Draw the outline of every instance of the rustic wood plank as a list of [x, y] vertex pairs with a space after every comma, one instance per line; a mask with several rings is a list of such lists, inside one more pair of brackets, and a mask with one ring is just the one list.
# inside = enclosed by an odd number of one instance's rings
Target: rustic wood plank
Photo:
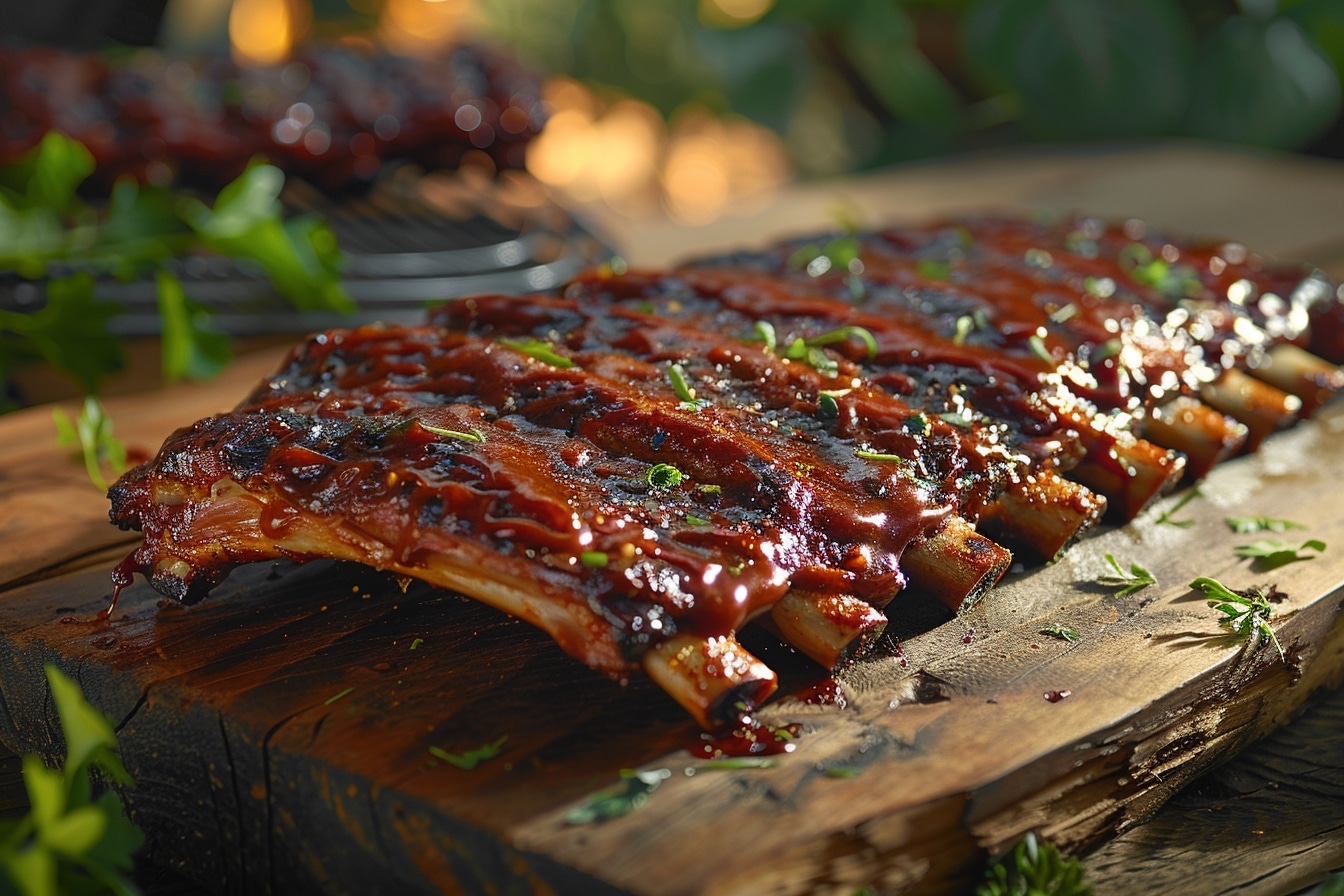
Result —
[[[228, 892], [319, 888], [338, 893], [393, 888], [410, 892], [850, 893], [866, 885], [906, 892], [964, 891], [977, 879], [984, 856], [1031, 828], [1078, 849], [1142, 822], [1183, 783], [1289, 717], [1312, 693], [1338, 684], [1344, 664], [1338, 593], [1344, 570], [1339, 551], [1274, 573], [1290, 597], [1276, 623], [1292, 662], [1244, 649], [1181, 584], [1196, 574], [1220, 575], [1236, 586], [1258, 578], [1233, 556], [1221, 516], [1232, 511], [1293, 515], [1333, 546], [1342, 543], [1331, 472], [1341, 464], [1340, 413], [1273, 440], [1265, 453], [1220, 469], [1188, 512], [1196, 525], [1183, 531], [1155, 525], [1154, 515], [1085, 542], [1057, 565], [1019, 578], [962, 620], [910, 594], [895, 627], [904, 653], [864, 661], [846, 676], [849, 709], [780, 700], [766, 716], [807, 725], [798, 751], [773, 768], [685, 775], [698, 732], [646, 681], [622, 688], [575, 665], [540, 634], [483, 607], [342, 564], [241, 570], [198, 608], [164, 607], [143, 583], [129, 589], [117, 617], [105, 627], [86, 623], [108, 597], [106, 564], [129, 543], [105, 523], [106, 504], [75, 467], [53, 464], [48, 412], [40, 408], [0, 424], [0, 493], [11, 551], [0, 557], [0, 742], [53, 753], [54, 727], [43, 691], [42, 662], [54, 661], [81, 680], [94, 702], [119, 719], [128, 765], [141, 783], [128, 802], [152, 834], [150, 860], [181, 867]], [[865, 200], [912, 217], [975, 205], [1052, 206], [1052, 197], [1102, 212], [1154, 216], [1142, 206], [1209, 158], [1167, 150], [1136, 154], [1122, 173], [1075, 161], [996, 162], [865, 180]], [[1271, 159], [1241, 165], [1211, 164], [1198, 177], [1226, 184], [1263, 174], [1307, 212], [1239, 220], [1219, 206], [1203, 225], [1173, 197], [1160, 223], [1185, 229], [1230, 231], [1271, 252], [1337, 254], [1339, 222], [1327, 197], [1344, 182], [1338, 166], [1316, 170]], [[264, 352], [233, 367], [221, 383], [144, 402], [111, 402], [119, 434], [150, 447], [175, 426], [232, 404], [277, 358]], [[674, 772], [642, 811], [599, 827], [566, 826], [564, 810], [627, 768], [659, 766]], [[1120, 600], [1090, 585], [1106, 551], [1150, 565], [1164, 586]], [[505, 736], [503, 755], [467, 773], [435, 761], [427, 747], [461, 751]], [[767, 658], [796, 689], [814, 673], [777, 647]], [[1039, 634], [1048, 622], [1069, 624], [1085, 636], [1072, 646]], [[771, 214], [770, 225], [798, 229], [799, 216]], [[836, 191], [820, 186], [806, 201], [832, 204]], [[836, 768], [862, 769], [854, 779], [827, 775]], [[1052, 704], [1041, 695], [1061, 689], [1072, 695]], [[731, 222], [733, 244], [750, 227]], [[1118, 881], [1115, 865], [1093, 865]]]
[[[1195, 524], [1186, 530], [1154, 525], [1151, 517], [1087, 541], [1055, 566], [1022, 576], [958, 620], [912, 605], [939, 626], [903, 639], [903, 654], [862, 662], [846, 677], [850, 708], [812, 707], [785, 699], [766, 711], [767, 718], [806, 724], [799, 751], [774, 768], [686, 775], [697, 733], [674, 705], [644, 681], [622, 688], [575, 665], [537, 632], [474, 603], [413, 585], [406, 594], [380, 573], [340, 564], [264, 565], [240, 571], [198, 608], [165, 607], [144, 584], [135, 585], [111, 624], [89, 623], [108, 591], [105, 570], [87, 569], [9, 590], [0, 604], [6, 743], [49, 750], [53, 724], [41, 695], [41, 663], [51, 660], [69, 669], [120, 725], [128, 766], [142, 781], [128, 802], [154, 836], [154, 861], [190, 863], [238, 893], [257, 883], [356, 892], [390, 876], [411, 889], [486, 892], [490, 879], [533, 887], [582, 886], [630, 893], [847, 892], [865, 885], [933, 892], [972, 881], [985, 855], [1035, 827], [1066, 846], [1079, 848], [1144, 819], [1181, 784], [1278, 723], [1314, 690], [1337, 684], [1344, 671], [1344, 633], [1335, 589], [1344, 581], [1344, 558], [1336, 553], [1281, 569], [1273, 577], [1292, 596], [1279, 608], [1287, 665], [1265, 648], [1250, 654], [1182, 584], [1200, 573], [1243, 584], [1254, 575], [1232, 556], [1223, 514], [1272, 511], [1286, 500], [1312, 536], [1339, 544], [1344, 524], [1319, 476], [1340, 462], [1343, 409], [1320, 420], [1273, 440], [1260, 454], [1220, 468], [1186, 510]], [[643, 811], [598, 827], [565, 825], [565, 809], [627, 768], [652, 766], [674, 772]], [[1091, 586], [1104, 552], [1143, 557], [1164, 587], [1119, 599]], [[468, 773], [434, 762], [428, 746], [459, 752], [506, 735], [504, 755]], [[1083, 635], [1073, 646], [1039, 634], [1049, 621], [1070, 625]], [[834, 767], [862, 769], [852, 780], [827, 775]], [[1066, 688], [1072, 696], [1053, 704], [1041, 695]], [[800, 665], [781, 664], [795, 682], [807, 674]]]
[[1323, 880], [1328, 870], [1344, 867], [1344, 738], [1344, 690], [1327, 695], [1290, 726], [1275, 732], [1230, 763], [1177, 795], [1152, 820], [1097, 850], [1085, 860], [1089, 880], [1095, 881], [1097, 896], [1120, 896], [1198, 890], [1209, 894], [1234, 892], [1257, 896], [1294, 892]]

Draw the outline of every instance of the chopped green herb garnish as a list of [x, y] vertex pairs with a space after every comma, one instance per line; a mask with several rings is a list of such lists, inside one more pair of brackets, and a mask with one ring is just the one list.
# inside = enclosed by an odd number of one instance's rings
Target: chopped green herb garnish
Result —
[[691, 513], [687, 513], [685, 519], [686, 523], [689, 525], [698, 527], [711, 525], [712, 521], [708, 519]]
[[987, 882], [976, 888], [976, 896], [1091, 896], [1092, 888], [1084, 882], [1084, 865], [1076, 858], [1065, 858], [1052, 843], [1038, 841], [1034, 833], [1028, 832], [1023, 840], [1009, 852], [996, 860], [986, 872]]
[[428, 748], [428, 752], [435, 757], [463, 770], [472, 770], [482, 763], [499, 755], [508, 735], [503, 735], [496, 741], [465, 752], [461, 754], [454, 754], [432, 745]]
[[973, 317], [969, 315], [964, 315], [957, 318], [955, 324], [955, 330], [952, 341], [954, 345], [963, 345], [966, 338], [975, 330], [975, 322]]
[[354, 691], [354, 686], [348, 687], [329, 697], [324, 701], [324, 705], [329, 706], [340, 700]]
[[905, 462], [906, 459], [898, 455], [878, 452], [862, 449], [855, 449], [855, 456], [865, 460], [893, 462]]
[[668, 378], [675, 394], [681, 401], [681, 408], [696, 412], [709, 404], [708, 400], [702, 399], [697, 399], [695, 390], [689, 386], [684, 369], [681, 365], [673, 363], [668, 370]]
[[818, 398], [818, 407], [817, 414], [821, 419], [828, 420], [833, 420], [838, 418], [839, 412], [838, 402], [834, 396], [826, 393], [821, 393]]
[[1284, 651], [1268, 621], [1273, 612], [1267, 593], [1256, 587], [1243, 591], [1234, 591], [1215, 579], [1201, 576], [1190, 583], [1190, 588], [1202, 591], [1208, 600], [1209, 605], [1223, 613], [1225, 617], [1220, 621], [1238, 633], [1249, 636], [1253, 645], [1262, 637], [1268, 638], [1280, 655], [1281, 659], [1285, 658]]
[[1131, 563], [1127, 573], [1112, 554], [1106, 553], [1104, 557], [1108, 565], [1114, 570], [1114, 574], [1104, 574], [1097, 579], [1098, 584], [1108, 587], [1117, 589], [1116, 596], [1125, 597], [1151, 585], [1157, 584], [1153, 574], [1137, 563]]
[[417, 637], [412, 642], [409, 649], [412, 650], [416, 650], [424, 644], [424, 639]]
[[1076, 305], [1069, 303], [1060, 307], [1053, 312], [1049, 314], [1049, 319], [1052, 323], [1059, 324], [1063, 324], [1078, 314], [1078, 309]]
[[1073, 628], [1060, 624], [1052, 624], [1039, 631], [1040, 633], [1071, 643], [1077, 642], [1080, 638], [1080, 634]]
[[54, 408], [52, 414], [58, 435], [58, 443], [62, 446], [79, 446], [87, 473], [90, 479], [99, 490], [104, 492], [108, 491], [108, 483], [102, 472], [103, 464], [107, 465], [118, 476], [126, 470], [126, 450], [123, 444], [113, 436], [113, 424], [96, 397], [86, 397], [80, 412], [73, 423], [60, 408]]
[[606, 552], [596, 551], [585, 551], [580, 553], [579, 558], [582, 566], [592, 568], [602, 568], [607, 566], [609, 561], [609, 556]]
[[422, 429], [433, 434], [446, 438], [478, 443], [483, 443], [486, 439], [484, 433], [477, 429], [467, 432], [443, 428], [427, 424], [422, 421], [417, 421]]
[[878, 346], [876, 340], [871, 331], [861, 326], [849, 325], [826, 332], [803, 340], [805, 346], [813, 348], [846, 341], [856, 338], [863, 342], [867, 350], [868, 357], [872, 357], [877, 354]]
[[1084, 288], [1089, 294], [1102, 299], [1108, 298], [1115, 294], [1116, 289], [1116, 285], [1114, 280], [1108, 277], [1087, 277], [1084, 281]]
[[1112, 338], [1103, 343], [1095, 349], [1090, 356], [1090, 361], [1095, 362], [1103, 361], [1119, 354], [1123, 346], [1121, 341], [1117, 338]]
[[917, 437], [926, 437], [931, 433], [932, 427], [928, 417], [921, 412], [917, 412], [901, 422], [901, 427], [902, 431], [909, 435]]
[[719, 484], [701, 484], [696, 487], [699, 492], [706, 494], [719, 494], [722, 492], [722, 488]]
[[845, 779], [858, 777], [864, 770], [860, 768], [851, 766], [834, 766], [824, 769], [824, 773], [827, 777]]
[[692, 767], [694, 771], [711, 770], [727, 770], [771, 768], [778, 765], [778, 760], [765, 757], [731, 757], [709, 760]]
[[1031, 351], [1035, 356], [1048, 363], [1054, 363], [1054, 358], [1049, 349], [1046, 345], [1043, 338], [1038, 334], [1033, 334], [1028, 340], [1028, 345]]
[[645, 804], [649, 795], [665, 780], [671, 775], [670, 770], [662, 768], [645, 771], [624, 769], [620, 773], [622, 780], [616, 784], [592, 794], [586, 802], [571, 809], [564, 817], [568, 824], [584, 824], [601, 822], [624, 816]]
[[1226, 518], [1225, 522], [1233, 532], [1240, 534], [1252, 534], [1262, 532], [1271, 532], [1280, 533], [1292, 530], [1307, 529], [1305, 525], [1290, 520], [1262, 517], [1236, 517]]
[[678, 486], [683, 480], [683, 473], [674, 466], [664, 463], [659, 463], [650, 467], [646, 474], [646, 481], [651, 487], [661, 489], [669, 489]]
[[939, 414], [939, 418], [945, 422], [963, 429], [969, 429], [972, 424], [964, 412], [945, 412]]
[[777, 334], [773, 325], [767, 321], [760, 320], [753, 323], [753, 328], [754, 336], [747, 341], [762, 341], [767, 352], [774, 353], [777, 347]]
[[809, 346], [806, 340], [801, 337], [796, 337], [784, 351], [783, 357], [789, 360], [802, 361], [822, 373], [833, 374], [839, 369], [837, 363], [819, 347]]
[[1162, 512], [1154, 522], [1159, 525], [1168, 525], [1180, 528], [1186, 528], [1194, 525], [1194, 520], [1177, 520], [1173, 517], [1178, 513], [1189, 503], [1196, 498], [1203, 497], [1198, 488], [1193, 488], [1188, 492], [1173, 506], [1168, 510]]
[[1300, 552], [1310, 550], [1320, 553], [1326, 549], [1326, 543], [1316, 539], [1307, 540], [1296, 546], [1278, 539], [1264, 539], [1245, 545], [1238, 545], [1234, 550], [1237, 557], [1254, 559], [1261, 569], [1270, 570], [1295, 562], [1313, 559], [1312, 555], [1304, 555]]
[[534, 359], [555, 367], [565, 369], [572, 368], [576, 365], [573, 360], [555, 352], [550, 342], [530, 337], [526, 339], [499, 339], [500, 342]]
[[916, 269], [919, 275], [927, 279], [946, 281], [951, 279], [951, 264], [945, 260], [923, 259], [916, 262]]

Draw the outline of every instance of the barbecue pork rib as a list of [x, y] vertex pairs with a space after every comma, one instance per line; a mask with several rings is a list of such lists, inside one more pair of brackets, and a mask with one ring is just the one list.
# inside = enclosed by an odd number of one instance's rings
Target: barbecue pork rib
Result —
[[1012, 557], [999, 541], [1049, 560], [1107, 510], [1129, 519], [1191, 469], [1196, 474], [1341, 388], [1338, 369], [1296, 345], [1330, 341], [1337, 296], [1319, 276], [1268, 268], [1239, 246], [1187, 245], [1078, 218], [1051, 225], [979, 218], [952, 224], [847, 235], [692, 264], [670, 273], [596, 269], [552, 295], [475, 297], [439, 306], [424, 327], [371, 326], [314, 335], [234, 411], [177, 431], [153, 460], [129, 472], [110, 490], [112, 521], [145, 537], [118, 572], [118, 588], [138, 570], [162, 593], [188, 603], [201, 598], [236, 565], [279, 557], [350, 559], [462, 592], [543, 628], [573, 657], [618, 679], [641, 667], [708, 728], [769, 697], [776, 676], [735, 641], [740, 628], [756, 619], [829, 668], [859, 653], [885, 625], [884, 607], [909, 584], [961, 610], [995, 584]]

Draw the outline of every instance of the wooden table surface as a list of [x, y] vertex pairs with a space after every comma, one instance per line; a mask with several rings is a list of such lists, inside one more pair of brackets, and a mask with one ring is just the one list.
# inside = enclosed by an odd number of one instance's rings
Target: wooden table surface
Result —
[[[1109, 217], [1138, 217], [1174, 231], [1228, 235], [1271, 255], [1313, 262], [1341, 281], [1344, 275], [1344, 166], [1316, 160], [1226, 151], [1191, 145], [1165, 145], [1117, 150], [1013, 155], [921, 165], [845, 181], [792, 187], [763, 205], [706, 227], [684, 228], [663, 220], [626, 221], [596, 208], [587, 212], [632, 264], [663, 264], [691, 254], [761, 244], [774, 238], [828, 227], [837, 203], [861, 209], [868, 222], [911, 221], [968, 210], [1057, 211], [1082, 210]], [[1121, 805], [1127, 830], [1090, 851], [1086, 867], [1099, 894], [1149, 893], [1162, 887], [1191, 892], [1289, 893], [1344, 863], [1344, 748], [1336, 734], [1344, 717], [1344, 697], [1330, 692], [1289, 725], [1290, 710], [1338, 684], [1342, 663], [1322, 660], [1307, 683], [1280, 707], [1257, 705], [1242, 724], [1200, 741], [1226, 737], [1228, 749], [1207, 750], [1210, 761], [1223, 759], [1253, 735], [1278, 728], [1277, 732], [1185, 790], [1155, 784], [1142, 799]], [[20, 605], [43, 583], [91, 581], [128, 544], [126, 535], [105, 524], [106, 500], [56, 457], [49, 411], [41, 407], [0, 420], [0, 605], [0, 616]], [[165, 408], [193, 408], [192, 418], [222, 409], [277, 364], [274, 348], [243, 354], [218, 384], [181, 386], [112, 398], [107, 404], [119, 430], [139, 446], [152, 449], [171, 427]], [[1313, 596], [1295, 617], [1324, 657], [1344, 653], [1336, 612], [1344, 567], [1333, 561], [1292, 573]], [[1025, 827], [1051, 828], [1062, 802], [1041, 795], [987, 815], [977, 837], [986, 844]], [[1313, 495], [1320, 508], [1304, 510], [1326, 527], [1344, 523], [1331, 508], [1335, 477], [1319, 470], [1298, 485], [1305, 505]], [[1136, 533], [1118, 529], [1034, 581], [1067, 583], [1106, 544], [1141, 543]], [[0, 669], [10, 737], [26, 745], [37, 736], [23, 727], [32, 714], [15, 704], [24, 689]], [[566, 832], [534, 823], [518, 836], [529, 852], [563, 856]], [[1303, 436], [1329, 457], [1344, 421], [1336, 415]], [[1212, 529], [1223, 504], [1214, 502], [1195, 514]], [[786, 882], [755, 878], [761, 891], [792, 892]], [[1263, 689], [1264, 700], [1279, 699], [1283, 682]], [[1245, 476], [1233, 471], [1223, 486], [1234, 491]], [[1005, 616], [995, 623], [1002, 632], [1023, 621]], [[1171, 801], [1145, 824], [1136, 824], [1168, 797]], [[1281, 464], [1297, 450], [1290, 444], [1277, 455]], [[1033, 822], [1014, 813], [1045, 812]], [[1172, 780], [1186, 781], [1198, 762]], [[1283, 475], [1262, 466], [1255, 475]], [[1093, 599], [1094, 610], [1114, 612]], [[885, 860], [899, 864], [899, 849]]]

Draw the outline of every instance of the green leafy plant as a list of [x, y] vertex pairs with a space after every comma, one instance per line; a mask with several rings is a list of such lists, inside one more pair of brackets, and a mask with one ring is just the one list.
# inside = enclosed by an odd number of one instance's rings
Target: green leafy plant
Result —
[[52, 666], [46, 666], [46, 673], [66, 741], [65, 769], [48, 769], [35, 754], [23, 758], [23, 777], [31, 808], [27, 815], [0, 823], [0, 893], [27, 896], [82, 896], [86, 894], [109, 893], [130, 896], [139, 892], [127, 876], [132, 867], [132, 857], [143, 842], [143, 833], [124, 816], [121, 801], [111, 789], [94, 796], [94, 772], [120, 786], [133, 784], [118, 758], [118, 746], [111, 722], [85, 700], [77, 684]]
[[1116, 596], [1124, 597], [1155, 584], [1156, 580], [1152, 573], [1137, 563], [1131, 563], [1128, 573], [1124, 570], [1119, 561], [1111, 554], [1107, 553], [1104, 557], [1107, 564], [1113, 571], [1098, 577], [1097, 582], [1103, 586], [1116, 589]]
[[[844, 3], [786, 0], [759, 4], [743, 18], [723, 11], [734, 5], [680, 0], [653, 5], [637, 0], [492, 0], [482, 6], [498, 32], [546, 70], [605, 85], [651, 103], [668, 117], [689, 101], [746, 116], [780, 133], [801, 172], [827, 174], [969, 148], [1044, 140], [1081, 140], [1183, 135], [1286, 149], [1305, 146], [1339, 121], [1344, 60], [1344, 16], [1338, 0], [1249, 0], [1216, 3], [1167, 0], [856, 0]], [[817, 243], [797, 255], [796, 267], [831, 270], [846, 267], [845, 247]], [[1168, 270], [1148, 271], [1164, 283]], [[1337, 130], [1328, 139], [1339, 149]]]
[[998, 858], [986, 872], [987, 882], [976, 888], [976, 896], [1090, 896], [1092, 889], [1085, 881], [1082, 863], [1076, 858], [1063, 856], [1054, 844], [1038, 840], [1034, 833], [1028, 832], [1022, 841], [1006, 854]]
[[206, 378], [218, 372], [229, 359], [227, 338], [212, 326], [209, 309], [190, 300], [179, 281], [163, 265], [173, 257], [200, 252], [221, 254], [259, 268], [279, 294], [300, 310], [352, 311], [355, 306], [340, 283], [341, 256], [330, 228], [310, 217], [285, 218], [279, 198], [284, 179], [279, 169], [257, 161], [218, 194], [213, 203], [157, 186], [120, 180], [100, 207], [83, 201], [76, 190], [94, 171], [93, 158], [82, 144], [52, 131], [24, 158], [0, 168], [0, 268], [30, 279], [45, 279], [46, 304], [34, 313], [0, 310], [0, 387], [22, 366], [40, 360], [71, 376], [87, 394], [96, 394], [103, 379], [123, 366], [123, 352], [108, 323], [123, 309], [96, 296], [101, 277], [125, 281], [150, 276], [155, 285], [162, 330], [163, 372], [167, 378]]
[[1202, 591], [1207, 597], [1209, 605], [1224, 614], [1222, 623], [1240, 634], [1248, 636], [1252, 650], [1262, 638], [1268, 639], [1278, 651], [1281, 659], [1285, 658], [1284, 651], [1269, 623], [1273, 611], [1269, 598], [1271, 593], [1255, 587], [1242, 591], [1234, 591], [1215, 579], [1200, 576], [1190, 583], [1190, 588]]
[[103, 473], [103, 466], [107, 466], [118, 476], [126, 470], [126, 447], [113, 436], [113, 425], [97, 398], [90, 396], [85, 399], [80, 412], [72, 422], [61, 408], [53, 408], [52, 415], [57, 431], [58, 444], [64, 447], [78, 446], [89, 478], [100, 491], [107, 491], [108, 483]]

